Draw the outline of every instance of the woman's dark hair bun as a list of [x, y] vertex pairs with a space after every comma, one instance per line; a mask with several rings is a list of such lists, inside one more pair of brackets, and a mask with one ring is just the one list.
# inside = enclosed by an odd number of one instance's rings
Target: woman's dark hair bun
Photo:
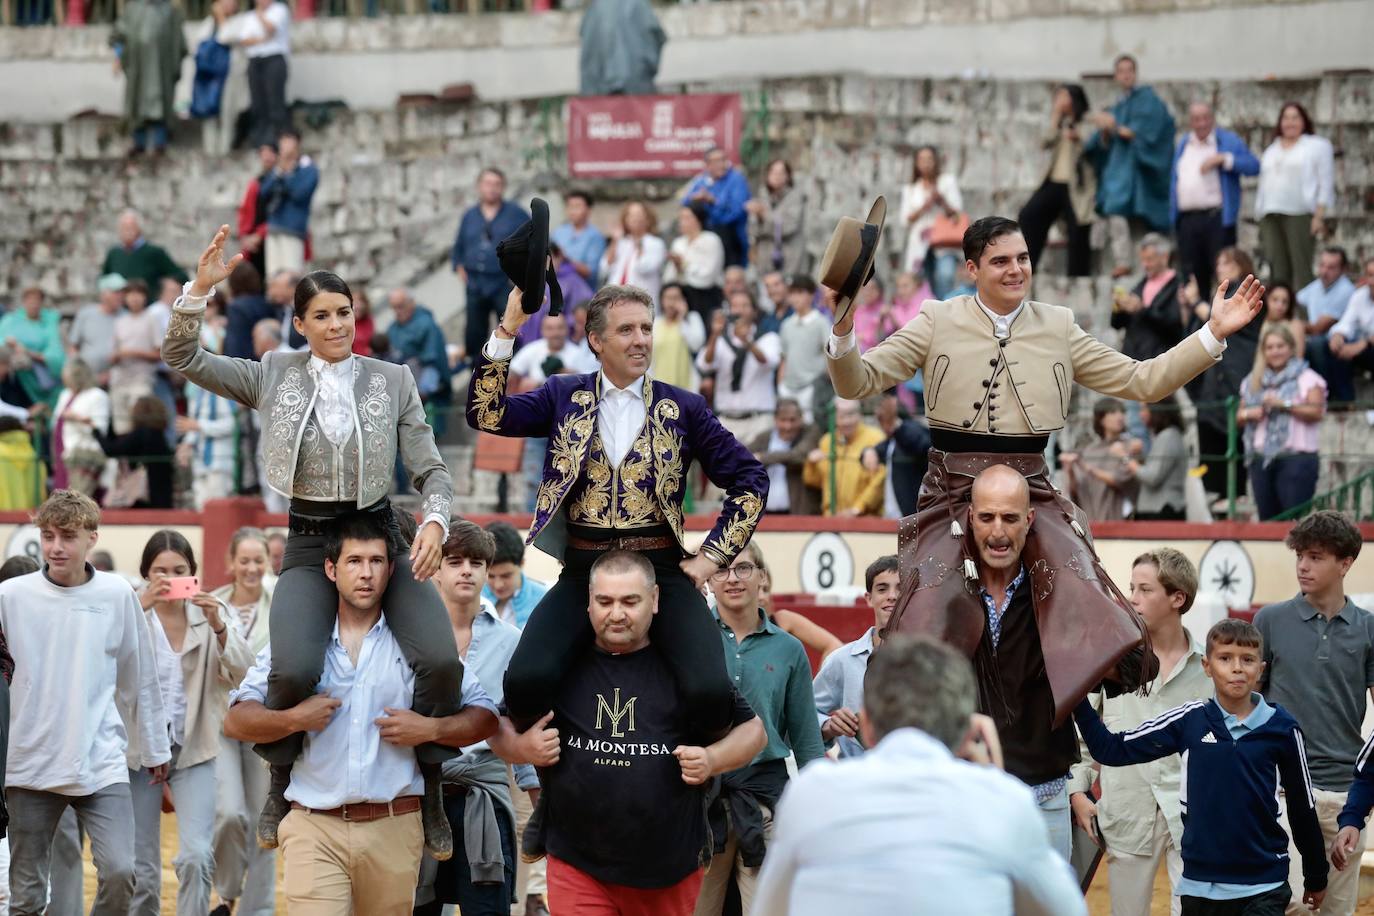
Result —
[[352, 304], [353, 298], [350, 287], [341, 277], [331, 271], [317, 270], [306, 274], [297, 284], [294, 294], [293, 312], [295, 317], [304, 318], [306, 309], [310, 301], [321, 293], [336, 293], [344, 295]]

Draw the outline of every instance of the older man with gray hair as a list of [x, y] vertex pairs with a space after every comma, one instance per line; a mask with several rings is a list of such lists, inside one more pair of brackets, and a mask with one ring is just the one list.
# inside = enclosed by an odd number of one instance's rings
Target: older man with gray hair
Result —
[[[386, 332], [393, 347], [400, 355], [402, 362], [409, 366], [414, 374], [422, 401], [446, 407], [452, 402], [451, 380], [452, 372], [449, 364], [446, 340], [431, 311], [424, 306], [416, 303], [413, 293], [408, 288], [395, 288], [389, 294], [387, 299], [395, 320]], [[433, 423], [437, 436], [442, 434], [445, 418], [441, 412], [436, 414]]]
[[926, 637], [896, 636], [872, 657], [865, 680], [860, 729], [870, 753], [841, 763], [817, 762], [799, 774], [784, 793], [775, 818], [775, 833], [759, 879], [753, 916], [823, 916], [844, 911], [879, 916], [906, 914], [1045, 914], [1049, 916], [1086, 916], [1086, 905], [1067, 863], [1050, 845], [1046, 826], [1026, 785], [985, 762], [996, 757], [996, 730], [975, 713], [977, 690], [972, 665], [954, 649]]
[[163, 278], [170, 277], [181, 283], [185, 283], [188, 277], [185, 271], [177, 265], [163, 248], [149, 242], [144, 236], [140, 215], [132, 209], [127, 209], [119, 215], [117, 226], [118, 244], [108, 249], [100, 271], [101, 275], [118, 274], [127, 279], [143, 279], [147, 284], [149, 290], [159, 290]]
[[1185, 283], [1191, 275], [1204, 295], [1211, 289], [1215, 259], [1222, 249], [1236, 244], [1236, 230], [1241, 204], [1240, 175], [1258, 175], [1260, 162], [1238, 135], [1217, 126], [1213, 108], [1205, 102], [1195, 102], [1189, 106], [1189, 132], [1178, 141], [1175, 151], [1170, 187], [1170, 219], [1179, 242], [1179, 268]]
[[1143, 361], [1160, 355], [1179, 342], [1183, 336], [1182, 316], [1177, 301], [1180, 279], [1177, 272], [1170, 267], [1170, 258], [1173, 251], [1172, 243], [1162, 234], [1150, 233], [1142, 238], [1139, 247], [1139, 259], [1144, 275], [1130, 293], [1119, 287], [1114, 297], [1111, 327], [1124, 331], [1121, 352], [1134, 359]]

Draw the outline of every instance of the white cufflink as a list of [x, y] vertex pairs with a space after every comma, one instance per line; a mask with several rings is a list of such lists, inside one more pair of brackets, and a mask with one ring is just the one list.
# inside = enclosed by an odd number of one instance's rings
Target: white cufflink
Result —
[[963, 536], [963, 532], [962, 528], [957, 520], [951, 522], [951, 535], [956, 538], [960, 538]]

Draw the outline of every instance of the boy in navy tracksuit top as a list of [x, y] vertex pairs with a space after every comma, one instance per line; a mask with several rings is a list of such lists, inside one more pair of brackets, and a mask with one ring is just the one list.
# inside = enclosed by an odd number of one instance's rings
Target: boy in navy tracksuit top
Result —
[[1366, 742], [1358, 755], [1352, 783], [1344, 806], [1337, 819], [1339, 831], [1332, 847], [1332, 863], [1340, 870], [1344, 870], [1358, 843], [1359, 835], [1374, 806], [1374, 752], [1374, 733]]
[[[1120, 735], [1108, 731], [1086, 700], [1075, 709], [1075, 719], [1093, 758], [1103, 765], [1122, 766], [1143, 763], [1177, 753], [1183, 755], [1184, 779], [1180, 793], [1184, 826], [1182, 846], [1183, 878], [1177, 889], [1185, 916], [1281, 916], [1291, 896], [1288, 882], [1288, 838], [1279, 820], [1278, 785], [1286, 792], [1290, 822], [1303, 863], [1305, 905], [1319, 908], [1327, 883], [1326, 851], [1316, 814], [1299, 725], [1282, 707], [1269, 705], [1257, 691], [1263, 666], [1261, 634], [1249, 623], [1231, 618], [1214, 625], [1207, 635], [1204, 668], [1215, 684], [1215, 699], [1187, 703]], [[1368, 797], [1374, 803], [1373, 782]]]

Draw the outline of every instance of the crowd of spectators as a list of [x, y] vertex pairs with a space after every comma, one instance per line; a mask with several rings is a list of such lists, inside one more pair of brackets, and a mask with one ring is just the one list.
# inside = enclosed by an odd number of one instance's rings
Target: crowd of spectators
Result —
[[[1182, 403], [1123, 407], [1124, 427], [1112, 437], [1056, 441], [1052, 456], [1094, 518], [1184, 517], [1184, 476], [1195, 463], [1213, 500], [1227, 494], [1230, 425], [1238, 424], [1245, 468], [1236, 478], [1241, 495], [1253, 485], [1255, 510], [1265, 519], [1309, 500], [1315, 486], [1316, 423], [1324, 411], [1357, 402], [1357, 383], [1374, 369], [1374, 258], [1353, 278], [1346, 251], [1322, 243], [1333, 196], [1332, 148], [1296, 101], [1281, 106], [1271, 143], [1258, 157], [1206, 102], [1190, 104], [1179, 138], [1173, 113], [1138, 76], [1135, 60], [1124, 54], [1114, 65], [1121, 96], [1106, 110], [1093, 110], [1082, 86], [1056, 86], [1046, 133], [1044, 179], [1019, 214], [1033, 264], [1062, 241], [1070, 277], [1095, 273], [1089, 229], [1099, 219], [1108, 227], [1100, 270], [1117, 278], [1110, 321], [1124, 353], [1141, 360], [1160, 354], [1207, 321], [1214, 283], [1232, 288], [1250, 271], [1268, 283], [1267, 312], [1229, 342], [1220, 364], [1190, 385]], [[836, 404], [823, 356], [831, 319], [810, 273], [817, 252], [808, 248], [809, 184], [785, 158], [769, 161], [755, 185], [723, 149], [710, 149], [701, 172], [684, 186], [672, 230], [660, 227], [658, 208], [645, 200], [622, 201], [615, 219], [600, 218], [591, 192], [571, 187], [550, 238], [565, 317], [530, 321], [521, 331], [510, 384], [527, 391], [554, 373], [591, 371], [597, 363], [585, 339], [585, 302], [604, 282], [641, 286], [658, 302], [653, 372], [665, 382], [702, 392], [731, 431], [771, 459], [778, 478], [768, 511], [900, 517], [915, 497], [909, 468], [921, 466], [923, 379], [919, 373], [881, 403]], [[255, 419], [213, 395], [190, 398], [157, 358], [157, 346], [185, 273], [128, 212], [98, 275], [99, 301], [80, 308], [66, 329], [35, 287], [0, 319], [0, 395], [15, 419], [42, 427], [35, 453], [53, 479], [133, 505], [189, 504], [254, 489]], [[260, 165], [239, 206], [237, 239], [245, 258], [213, 305], [204, 345], [241, 359], [303, 344], [290, 319], [294, 285], [311, 261], [310, 209], [320, 173], [293, 130], [264, 113], [272, 127], [253, 134]], [[360, 294], [356, 351], [411, 366], [437, 431], [443, 433], [456, 379], [502, 310], [509, 283], [496, 258], [495, 245], [527, 219], [496, 167], [480, 172], [475, 202], [459, 219], [450, 261], [466, 291], [463, 341], [447, 339], [433, 313], [403, 288], [388, 292], [391, 325], [376, 329], [365, 292]], [[897, 245], [856, 297], [855, 332], [860, 350], [873, 347], [916, 317], [925, 301], [972, 293], [958, 247], [969, 220], [955, 170], [935, 146], [915, 148], [892, 231]], [[219, 0], [214, 40], [242, 34], [248, 51], [285, 40], [278, 3], [262, 2], [245, 14]], [[1242, 177], [1258, 175], [1250, 208], [1260, 223], [1260, 250], [1237, 248], [1237, 227], [1246, 204]], [[543, 443], [525, 444], [524, 476], [537, 474]], [[260, 71], [253, 110], [274, 110]], [[250, 71], [277, 68], [268, 55], [251, 54]], [[702, 479], [695, 496], [708, 502], [720, 495]], [[157, 422], [164, 426], [166, 446], [153, 448]], [[1096, 418], [1115, 430], [1119, 411]]]

